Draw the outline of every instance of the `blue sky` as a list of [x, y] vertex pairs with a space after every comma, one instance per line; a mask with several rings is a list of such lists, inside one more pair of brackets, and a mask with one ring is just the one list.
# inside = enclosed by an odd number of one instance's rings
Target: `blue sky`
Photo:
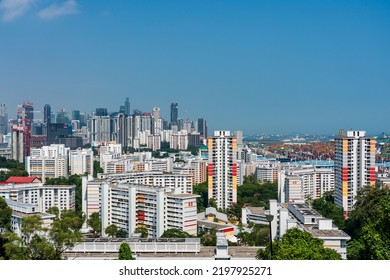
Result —
[[170, 102], [179, 102], [179, 116], [183, 118], [206, 117], [210, 129], [242, 130], [246, 133], [286, 133], [295, 131], [306, 133], [337, 133], [340, 128], [365, 130], [369, 133], [388, 132], [388, 111], [390, 96], [390, 1], [231, 1], [227, 0], [165, 1], [133, 1], [1, 0], [0, 5], [0, 103], [7, 104], [10, 116], [14, 114], [17, 104], [30, 99], [39, 111], [48, 102], [54, 111], [79, 109], [89, 113], [97, 107], [107, 107], [109, 111], [118, 111], [126, 97], [130, 98], [132, 108], [150, 112], [154, 106], [160, 107], [163, 116], [168, 119]]

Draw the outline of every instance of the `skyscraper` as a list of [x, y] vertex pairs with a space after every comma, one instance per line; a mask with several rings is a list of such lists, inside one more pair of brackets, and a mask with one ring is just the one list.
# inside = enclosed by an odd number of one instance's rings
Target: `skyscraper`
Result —
[[197, 126], [197, 130], [200, 134], [202, 139], [203, 139], [207, 138], [208, 134], [207, 136], [207, 129], [206, 120], [202, 118], [198, 118]]
[[348, 218], [348, 213], [352, 208], [356, 200], [357, 191], [364, 186], [374, 185], [376, 180], [375, 159], [376, 142], [374, 138], [366, 137], [366, 131], [348, 131], [345, 135], [343, 130], [341, 130], [338, 137], [335, 140], [335, 204], [342, 208], [343, 208], [345, 218]]
[[130, 111], [130, 102], [128, 96], [125, 101], [125, 105], [124, 112], [126, 116], [130, 116], [131, 112]]
[[72, 113], [72, 120], [76, 120], [80, 121], [80, 110], [73, 110]]
[[171, 125], [177, 125], [178, 117], [178, 103], [171, 103], [170, 114], [170, 119]]
[[96, 108], [96, 112], [95, 115], [98, 116], [108, 116], [107, 108]]
[[46, 124], [50, 124], [52, 122], [51, 117], [52, 112], [51, 111], [51, 106], [48, 104], [47, 103], [44, 107], [44, 123]]
[[231, 136], [230, 131], [215, 131], [214, 136], [208, 137], [208, 151], [209, 155], [208, 174], [208, 197], [214, 199], [218, 208], [226, 209], [237, 202], [237, 170], [236, 155], [237, 145], [235, 137]]
[[8, 126], [8, 119], [7, 108], [5, 104], [0, 104], [0, 134], [7, 134]]

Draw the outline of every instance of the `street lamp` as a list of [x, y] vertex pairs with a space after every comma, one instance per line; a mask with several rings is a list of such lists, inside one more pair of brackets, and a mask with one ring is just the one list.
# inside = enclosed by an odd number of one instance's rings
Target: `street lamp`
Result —
[[266, 218], [269, 223], [269, 229], [270, 245], [270, 255], [272, 261], [273, 250], [272, 245], [272, 232], [271, 223], [273, 220], [274, 216], [269, 214], [270, 215], [266, 215]]

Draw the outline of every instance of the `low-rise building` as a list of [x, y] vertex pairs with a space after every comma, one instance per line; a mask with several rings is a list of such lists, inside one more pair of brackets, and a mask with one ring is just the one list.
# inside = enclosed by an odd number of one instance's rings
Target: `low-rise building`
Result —
[[29, 204], [36, 205], [36, 211], [46, 213], [47, 210], [52, 207], [57, 207], [60, 211], [67, 210], [75, 210], [75, 192], [76, 186], [72, 185], [45, 185], [36, 177], [11, 177], [5, 182], [0, 184], [0, 196], [10, 200]]

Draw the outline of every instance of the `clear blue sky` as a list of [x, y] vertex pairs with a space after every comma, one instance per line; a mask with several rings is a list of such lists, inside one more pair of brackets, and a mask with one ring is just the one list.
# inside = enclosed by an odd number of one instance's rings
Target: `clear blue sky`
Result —
[[194, 119], [198, 117], [206, 118], [210, 129], [242, 130], [246, 133], [286, 133], [295, 131], [307, 133], [337, 133], [340, 128], [365, 130], [369, 133], [389, 132], [390, 70], [390, 1], [245, 1], [213, 0], [177, 1], [111, 1], [21, 0], [15, 4], [15, 0], [0, 0], [0, 103], [7, 104], [10, 115], [15, 114], [17, 104], [30, 99], [39, 110], [48, 102], [54, 111], [79, 109], [89, 113], [97, 107], [107, 107], [109, 111], [117, 111], [127, 97], [131, 98], [131, 108], [150, 112], [154, 106], [160, 106], [163, 117], [168, 118], [170, 102], [179, 102], [179, 117]]

